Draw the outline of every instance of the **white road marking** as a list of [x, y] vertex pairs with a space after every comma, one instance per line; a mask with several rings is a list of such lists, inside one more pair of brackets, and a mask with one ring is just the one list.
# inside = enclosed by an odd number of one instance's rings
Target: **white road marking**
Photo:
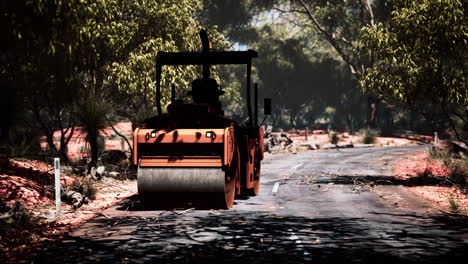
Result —
[[[292, 166], [292, 171], [285, 177], [287, 178], [291, 177], [294, 173], [294, 171], [298, 169], [299, 167], [303, 166], [303, 163], [299, 163], [301, 164], [298, 164], [293, 167]], [[279, 186], [279, 182], [276, 182], [273, 187], [272, 192], [275, 193], [278, 191]]]
[[293, 170], [296, 170], [304, 164], [302, 163], [299, 164], [293, 167]]
[[273, 187], [272, 192], [275, 193], [278, 191], [279, 186], [279, 182], [276, 182]]

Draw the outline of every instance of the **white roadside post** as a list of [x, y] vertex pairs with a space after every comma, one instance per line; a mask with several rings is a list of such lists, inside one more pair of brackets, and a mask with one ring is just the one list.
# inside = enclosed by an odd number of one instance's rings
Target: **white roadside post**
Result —
[[61, 212], [61, 191], [60, 172], [60, 159], [58, 158], [54, 158], [54, 162], [55, 178], [55, 187], [56, 207], [56, 217], [58, 218]]

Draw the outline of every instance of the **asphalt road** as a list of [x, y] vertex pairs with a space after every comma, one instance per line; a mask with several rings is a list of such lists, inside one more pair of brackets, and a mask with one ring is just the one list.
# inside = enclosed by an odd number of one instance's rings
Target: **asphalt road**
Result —
[[451, 220], [435, 210], [428, 204], [405, 190], [404, 183], [393, 179], [390, 170], [390, 162], [400, 156], [423, 147], [393, 147], [306, 152], [293, 155], [280, 155], [270, 156], [263, 162], [261, 192], [259, 196], [236, 200], [234, 208], [227, 210], [180, 210], [176, 211], [144, 210], [135, 196], [103, 212], [103, 215], [88, 222], [63, 240], [51, 244], [35, 258], [34, 263], [266, 263], [437, 263], [466, 263], [468, 237], [466, 224]]

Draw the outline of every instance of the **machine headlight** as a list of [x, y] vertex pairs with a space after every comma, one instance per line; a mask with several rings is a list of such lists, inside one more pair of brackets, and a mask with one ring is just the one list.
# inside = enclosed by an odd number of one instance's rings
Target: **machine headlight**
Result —
[[216, 134], [212, 131], [207, 131], [205, 135], [206, 138], [210, 138], [214, 139], [216, 138]]

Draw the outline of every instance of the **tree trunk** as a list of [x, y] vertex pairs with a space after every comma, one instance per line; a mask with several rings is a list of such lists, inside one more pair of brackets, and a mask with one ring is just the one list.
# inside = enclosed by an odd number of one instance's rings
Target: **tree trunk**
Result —
[[351, 135], [355, 132], [353, 131], [352, 116], [350, 114], [346, 114], [346, 118], [349, 130], [350, 135]]
[[58, 153], [62, 160], [62, 161], [67, 162], [69, 161], [67, 154], [68, 151], [67, 144], [65, 144], [65, 136], [63, 130], [61, 130], [60, 144], [59, 148]]
[[99, 138], [98, 131], [94, 131], [95, 129], [92, 128], [93, 131], [90, 131], [88, 133], [88, 141], [90, 145], [91, 159], [90, 167], [94, 167], [97, 165], [99, 149], [98, 136]]
[[367, 121], [367, 128], [376, 128], [377, 124], [376, 125], [377, 117], [377, 113], [378, 99], [372, 96], [368, 96], [368, 102]]
[[69, 161], [67, 153], [67, 146], [64, 146], [60, 148], [58, 152], [59, 157], [61, 158], [63, 162], [68, 163]]
[[49, 149], [51, 149], [53, 152], [55, 156], [55, 153], [57, 153], [57, 148], [54, 143], [53, 140], [53, 132], [51, 133], [44, 131], [46, 135], [46, 139]]
[[296, 114], [291, 110], [290, 111], [289, 119], [290, 127], [291, 129], [296, 128], [296, 121], [295, 123], [296, 118]]

